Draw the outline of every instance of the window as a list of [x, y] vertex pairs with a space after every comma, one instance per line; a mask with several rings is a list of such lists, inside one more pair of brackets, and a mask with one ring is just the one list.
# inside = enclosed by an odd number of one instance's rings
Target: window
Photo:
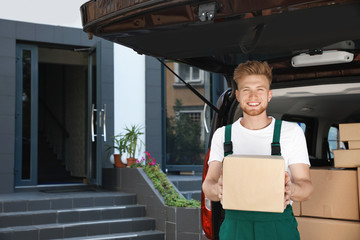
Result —
[[302, 129], [305, 134], [306, 128], [306, 124], [302, 122], [298, 122], [298, 124]]
[[296, 115], [286, 114], [282, 116], [282, 120], [293, 122], [297, 123], [302, 129], [304, 132], [306, 140], [309, 155], [312, 156], [316, 156], [317, 131], [318, 129], [318, 120], [315, 118]]
[[203, 143], [204, 139], [204, 133], [205, 135], [204, 128], [202, 120], [201, 122], [203, 111], [201, 110], [180, 110], [178, 114], [177, 112], [178, 117], [180, 115], [185, 116], [185, 118], [188, 118], [191, 123], [200, 126], [201, 132], [200, 139]]
[[[189, 89], [170, 71], [166, 70], [164, 73], [166, 84], [165, 90], [166, 116], [166, 140], [165, 144], [166, 148], [166, 163], [164, 168], [168, 171], [201, 171], [208, 145], [209, 138], [209, 134], [205, 129], [204, 116], [206, 116], [206, 124], [210, 125], [210, 110], [204, 112], [204, 102]], [[168, 62], [169, 66], [181, 77], [198, 91], [202, 95], [207, 99], [211, 99], [210, 82], [211, 74], [195, 67], [173, 62]]]
[[330, 153], [331, 158], [333, 158], [333, 150], [340, 149], [344, 149], [346, 148], [344, 143], [339, 140], [339, 131], [337, 127], [330, 127], [328, 134], [328, 141]]
[[[203, 70], [201, 70], [198, 68], [179, 63], [174, 63], [175, 72], [185, 81], [189, 83], [193, 83], [202, 84], [204, 83], [204, 77], [205, 75]], [[182, 83], [176, 76], [175, 78], [175, 84]]]
[[181, 111], [180, 114], [184, 114], [188, 115], [191, 121], [192, 122], [196, 123], [200, 123], [201, 116], [201, 112], [193, 112]]
[[185, 107], [181, 107], [181, 108], [175, 111], [175, 117], [171, 117], [167, 118], [167, 155], [170, 159], [167, 159], [167, 164], [172, 165], [201, 165], [204, 157], [204, 146], [205, 134], [203, 129], [203, 125], [201, 120], [202, 114], [202, 110], [197, 110], [193, 109], [189, 110]]

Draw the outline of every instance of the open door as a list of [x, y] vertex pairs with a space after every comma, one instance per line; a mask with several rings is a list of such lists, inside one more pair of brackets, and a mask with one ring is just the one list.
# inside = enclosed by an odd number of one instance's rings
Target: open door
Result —
[[101, 99], [101, 75], [99, 65], [100, 67], [100, 51], [101, 43], [99, 42], [96, 47], [89, 49], [88, 64], [88, 126], [90, 126], [88, 129], [88, 140], [87, 147], [88, 151], [87, 164], [87, 176], [89, 183], [97, 185], [101, 185], [101, 165], [102, 147], [104, 142], [106, 142], [106, 104], [103, 105]]
[[106, 107], [102, 105], [100, 69], [100, 42], [95, 47], [75, 49], [71, 46], [65, 46], [61, 47], [41, 44], [35, 45], [17, 44], [16, 95], [16, 116], [15, 183], [16, 187], [52, 184], [86, 183], [97, 185], [101, 185], [101, 161], [103, 142], [106, 138]]
[[35, 46], [18, 44], [16, 50], [16, 66], [17, 70], [16, 75], [16, 118], [15, 123], [16, 127], [15, 152], [15, 184], [18, 186], [26, 186], [37, 185], [37, 171], [38, 149], [38, 68], [38, 48]]

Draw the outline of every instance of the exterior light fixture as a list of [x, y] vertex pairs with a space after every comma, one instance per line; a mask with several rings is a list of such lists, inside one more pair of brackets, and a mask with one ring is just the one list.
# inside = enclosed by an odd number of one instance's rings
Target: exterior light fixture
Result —
[[344, 51], [330, 50], [328, 51], [323, 51], [322, 50], [320, 54], [313, 54], [303, 53], [292, 58], [291, 63], [293, 67], [306, 67], [311, 66], [326, 65], [333, 64], [348, 63], [353, 61], [354, 55], [353, 53], [348, 52]]

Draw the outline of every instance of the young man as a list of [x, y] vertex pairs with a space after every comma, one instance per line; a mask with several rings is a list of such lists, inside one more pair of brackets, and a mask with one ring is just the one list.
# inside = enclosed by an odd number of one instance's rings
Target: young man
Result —
[[[220, 230], [220, 240], [266, 240], [274, 239], [281, 240], [294, 240], [300, 239], [296, 220], [292, 214], [291, 201], [303, 201], [309, 199], [313, 190], [310, 178], [309, 166], [310, 166], [305, 138], [302, 130], [297, 124], [283, 121], [280, 136], [281, 155], [285, 160], [285, 176], [284, 213], [272, 213], [229, 210], [225, 210], [225, 218]], [[266, 109], [272, 97], [272, 91], [270, 87], [272, 79], [271, 67], [265, 62], [249, 61], [239, 65], [234, 72], [234, 79], [237, 84], [236, 97], [243, 112], [243, 117], [232, 124], [232, 132], [233, 154], [262, 155], [271, 155], [271, 145], [275, 119], [267, 115]], [[212, 139], [208, 173], [202, 187], [207, 198], [213, 201], [222, 201], [222, 162], [224, 155], [223, 147], [225, 126], [216, 130]]]

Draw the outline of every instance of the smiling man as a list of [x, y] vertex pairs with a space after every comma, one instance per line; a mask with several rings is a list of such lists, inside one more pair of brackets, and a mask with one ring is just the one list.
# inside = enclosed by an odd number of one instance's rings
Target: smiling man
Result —
[[[309, 165], [310, 167], [305, 137], [301, 128], [295, 123], [282, 121], [280, 136], [281, 155], [285, 160], [285, 172], [284, 213], [259, 212], [230, 210], [225, 210], [225, 218], [220, 230], [220, 240], [269, 240], [273, 239], [282, 240], [300, 240], [296, 219], [293, 215], [291, 205], [292, 201], [303, 201], [309, 199], [313, 190], [310, 178]], [[270, 87], [272, 79], [271, 67], [265, 62], [249, 61], [239, 65], [234, 72], [234, 79], [237, 84], [236, 96], [244, 115], [232, 124], [231, 132], [233, 149], [233, 154], [252, 155], [271, 155], [271, 146], [275, 124], [275, 119], [267, 115], [266, 109], [272, 97], [272, 91]], [[202, 187], [207, 198], [213, 201], [222, 201], [222, 164], [224, 152], [225, 126], [216, 130], [212, 139], [208, 173]]]

